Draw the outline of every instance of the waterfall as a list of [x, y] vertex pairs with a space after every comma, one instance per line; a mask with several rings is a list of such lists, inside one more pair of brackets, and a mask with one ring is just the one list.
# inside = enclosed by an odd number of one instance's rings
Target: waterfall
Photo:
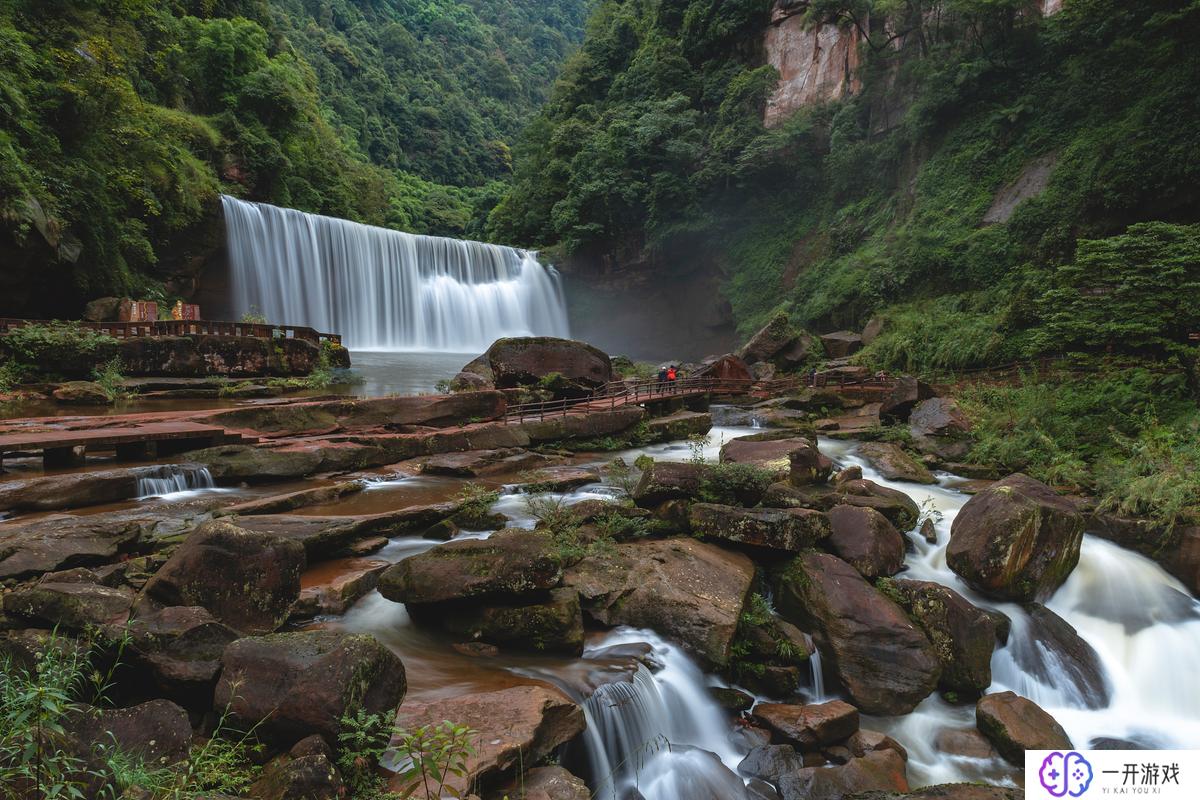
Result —
[[604, 684], [582, 703], [587, 725], [582, 737], [593, 796], [599, 800], [620, 800], [636, 788], [645, 800], [675, 800], [692, 797], [719, 797], [739, 800], [746, 797], [744, 782], [734, 771], [745, 754], [733, 745], [726, 715], [707, 692], [705, 676], [681, 649], [651, 631], [619, 628], [602, 640], [600, 647], [637, 642], [649, 643], [662, 668], [654, 673], [639, 665], [631, 680]]
[[154, 497], [181, 492], [215, 488], [215, 482], [210, 472], [205, 466], [167, 465], [152, 468], [137, 479], [136, 494], [139, 499]]
[[277, 323], [312, 326], [323, 332], [340, 333], [350, 348], [381, 350], [434, 350], [481, 353], [496, 339], [504, 336], [570, 335], [558, 273], [538, 262], [534, 253], [493, 244], [411, 234], [223, 196], [235, 313], [258, 313]]

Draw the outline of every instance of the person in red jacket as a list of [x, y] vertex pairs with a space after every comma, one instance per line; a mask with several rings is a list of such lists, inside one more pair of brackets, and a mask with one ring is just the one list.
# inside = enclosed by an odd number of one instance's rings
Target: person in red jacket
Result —
[[669, 390], [674, 392], [675, 388], [674, 383], [676, 382], [678, 375], [675, 365], [668, 366], [667, 375], [667, 379]]

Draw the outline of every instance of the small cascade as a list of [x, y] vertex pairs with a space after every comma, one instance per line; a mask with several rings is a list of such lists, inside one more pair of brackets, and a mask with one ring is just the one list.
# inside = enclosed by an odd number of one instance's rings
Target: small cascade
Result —
[[619, 681], [603, 685], [582, 704], [588, 724], [582, 739], [590, 785], [597, 800], [621, 800], [636, 788], [646, 800], [676, 800], [688, 797], [744, 798], [745, 784], [733, 771], [744, 755], [730, 740], [730, 728], [724, 713], [708, 693], [704, 673], [677, 647], [649, 631], [619, 629], [604, 639], [601, 647], [638, 642], [649, 642], [662, 668], [655, 673], [640, 665], [629, 682]]
[[824, 702], [827, 698], [824, 684], [823, 669], [820, 654], [815, 646], [811, 646], [810, 651], [811, 653], [808, 662], [810, 673], [810, 687], [809, 692], [811, 696], [810, 702], [815, 703]]
[[235, 313], [259, 313], [274, 322], [308, 326], [342, 334], [348, 347], [363, 350], [433, 350], [482, 353], [495, 339], [508, 336], [569, 335], [565, 304], [557, 272], [539, 263], [534, 253], [513, 248], [471, 241], [412, 234], [223, 196]]
[[168, 465], [152, 468], [137, 479], [136, 492], [138, 499], [142, 499], [184, 492], [215, 488], [216, 484], [210, 472], [205, 466]]

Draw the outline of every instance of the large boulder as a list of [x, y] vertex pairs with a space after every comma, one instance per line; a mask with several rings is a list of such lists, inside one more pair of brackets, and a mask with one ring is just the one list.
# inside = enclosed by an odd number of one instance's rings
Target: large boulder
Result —
[[221, 666], [221, 659], [226, 647], [240, 636], [235, 630], [217, 621], [206, 609], [196, 606], [172, 606], [130, 621], [128, 630], [130, 638], [128, 648], [131, 664], [145, 674], [158, 691], [190, 707], [207, 707]]
[[777, 784], [782, 800], [836, 800], [865, 793], [886, 791], [903, 793], [908, 791], [905, 760], [893, 749], [867, 752], [864, 756], [849, 759], [845, 764], [825, 767], [807, 767], [779, 778]]
[[830, 550], [857, 569], [863, 576], [872, 579], [882, 576], [895, 574], [902, 568], [904, 559], [904, 538], [883, 514], [872, 508], [842, 504], [834, 506], [828, 513], [831, 529], [831, 534], [827, 543]]
[[562, 577], [563, 557], [549, 533], [519, 529], [505, 529], [486, 539], [464, 539], [447, 542], [418, 555], [408, 557], [383, 572], [379, 580], [379, 592], [393, 602], [424, 604], [476, 598], [510, 598], [554, 588]]
[[693, 373], [693, 377], [706, 377], [732, 383], [744, 382], [747, 390], [754, 378], [753, 374], [743, 359], [736, 355], [725, 355], [703, 365]]
[[255, 634], [273, 631], [284, 622], [300, 591], [300, 576], [307, 562], [303, 546], [293, 541], [268, 534], [249, 531], [224, 521], [212, 521], [197, 528], [145, 585], [139, 599], [138, 612], [152, 613], [157, 606], [199, 606], [205, 608], [219, 621], [243, 633]]
[[789, 509], [751, 508], [704, 503], [694, 503], [689, 510], [689, 521], [693, 534], [702, 538], [709, 538], [785, 552], [798, 553], [830, 535], [830, 522], [824, 513], [810, 509], [796, 508]]
[[689, 439], [689, 437], [706, 435], [712, 429], [712, 419], [710, 414], [706, 412], [694, 412], [685, 410], [661, 417], [653, 418], [647, 421], [646, 426], [649, 442], [669, 442]]
[[881, 420], [888, 422], [906, 422], [916, 404], [933, 397], [933, 390], [929, 385], [912, 376], [901, 376], [896, 381], [894, 388], [882, 402], [879, 413]]
[[643, 473], [632, 493], [633, 498], [637, 505], [646, 508], [653, 508], [669, 500], [690, 500], [699, 496], [701, 484], [708, 471], [707, 465], [689, 462], [653, 462]]
[[337, 769], [326, 754], [315, 753], [296, 757], [282, 757], [268, 764], [264, 769], [261, 776], [249, 787], [247, 796], [260, 800], [339, 800], [347, 795], [347, 790]]
[[916, 403], [909, 414], [909, 430], [916, 448], [925, 453], [929, 453], [947, 461], [961, 460], [970, 449], [969, 434], [972, 428], [970, 420], [953, 399], [932, 397]]
[[303, 477], [318, 471], [322, 464], [323, 457], [317, 449], [297, 449], [269, 448], [243, 444], [230, 444], [189, 452], [188, 458], [206, 467], [217, 481], [258, 483]]
[[859, 452], [885, 479], [925, 484], [933, 484], [937, 481], [925, 466], [910, 456], [898, 444], [886, 442], [865, 442], [859, 448]]
[[985, 695], [976, 704], [976, 723], [979, 729], [995, 746], [1002, 756], [1015, 766], [1023, 765], [1025, 750], [1071, 750], [1074, 746], [1066, 733], [1056, 720], [1033, 702], [1012, 692], [1007, 692]]
[[538, 384], [541, 379], [556, 374], [570, 384], [581, 389], [598, 387], [613, 380], [610, 358], [597, 348], [583, 342], [552, 337], [515, 337], [497, 339], [484, 355], [495, 386], [502, 389]]
[[768, 488], [762, 500], [763, 505], [774, 507], [803, 507], [829, 510], [838, 504], [873, 509], [882, 514], [901, 531], [908, 531], [916, 525], [921, 511], [913, 499], [903, 492], [880, 485], [865, 479], [848, 477], [831, 485], [807, 485], [797, 486], [793, 483], [775, 483]]
[[893, 596], [928, 636], [942, 665], [940, 686], [944, 691], [956, 693], [968, 698], [980, 695], [992, 682], [990, 663], [996, 643], [996, 627], [994, 619], [986, 612], [973, 605], [952, 589], [934, 582], [910, 580], [896, 580], [891, 584], [896, 590]]
[[405, 671], [401, 660], [370, 634], [352, 635], [327, 629], [244, 638], [231, 643], [223, 654], [221, 675], [214, 693], [213, 708], [228, 709], [233, 718], [247, 727], [256, 725], [259, 736], [287, 746], [315, 733], [323, 736], [330, 743], [336, 743], [343, 715], [354, 715], [360, 708], [368, 713], [388, 715], [399, 705], [406, 691]]
[[707, 666], [722, 667], [729, 663], [731, 645], [755, 572], [753, 563], [747, 556], [690, 539], [654, 540], [617, 544], [612, 553], [588, 556], [566, 572], [564, 584], [578, 591], [585, 614], [603, 625], [648, 627], [680, 643]]
[[[460, 796], [466, 796], [468, 787], [493, 779], [512, 769], [538, 763], [585, 729], [583, 710], [556, 690], [540, 685], [522, 685], [496, 691], [455, 695], [449, 698], [425, 703], [409, 702], [400, 707], [395, 724], [409, 731], [424, 726], [440, 726], [446, 719], [476, 731], [477, 735], [472, 738], [473, 752], [466, 757], [464, 774], [449, 777], [445, 787]], [[400, 776], [391, 780], [391, 788], [407, 798], [410, 787]]]
[[820, 453], [818, 447], [813, 442], [807, 442], [805, 446], [795, 448], [789, 451], [789, 482], [794, 486], [804, 486], [814, 484], [822, 484], [828, 479], [832, 471], [833, 464], [827, 457]]
[[487, 800], [592, 800], [592, 793], [583, 780], [560, 766], [546, 766], [529, 769], [517, 780], [507, 782], [494, 793], [487, 796]]
[[22, 480], [7, 481], [0, 486], [0, 510], [18, 510], [37, 511], [60, 510], [121, 501], [136, 497], [138, 478], [156, 468], [141, 467], [66, 473]]
[[516, 604], [483, 604], [479, 601], [422, 606], [415, 604], [408, 604], [409, 612], [418, 623], [434, 625], [470, 640], [499, 645], [508, 645], [540, 652], [555, 652], [579, 655], [583, 652], [584, 630], [578, 593], [571, 589], [556, 589], [545, 600]]
[[779, 313], [754, 334], [736, 355], [748, 364], [752, 364], [771, 360], [777, 355], [797, 342], [800, 332], [791, 325], [786, 314]]
[[936, 687], [942, 668], [931, 643], [900, 607], [869, 584], [853, 567], [832, 555], [809, 552], [795, 559], [777, 578], [776, 601], [781, 615], [805, 630], [812, 631], [819, 650], [845, 686], [853, 703], [866, 713], [884, 715], [908, 713]]
[[74, 738], [83, 743], [89, 743], [107, 753], [118, 747], [123, 755], [143, 760], [149, 767], [160, 768], [184, 760], [188, 757], [193, 735], [187, 712], [176, 704], [164, 699], [155, 699], [132, 707], [115, 709], [78, 709], [70, 713], [68, 728]]
[[791, 456], [794, 451], [801, 450], [807, 452], [816, 448], [809, 439], [793, 435], [783, 437], [755, 434], [732, 439], [721, 446], [719, 459], [723, 463], [738, 463], [749, 464], [772, 471], [783, 477], [790, 471]]
[[752, 718], [772, 732], [776, 738], [805, 750], [814, 750], [846, 740], [859, 730], [859, 711], [853, 706], [838, 699], [829, 702], [807, 705], [799, 705], [776, 703], [759, 703], [753, 709]]
[[862, 349], [863, 344], [861, 335], [857, 333], [843, 330], [820, 335], [820, 339], [828, 358], [833, 359], [846, 358]]
[[1047, 598], [1064, 582], [1078, 562], [1085, 522], [1073, 503], [1057, 495], [1050, 487], [1017, 472], [973, 496], [962, 508], [953, 521], [946, 557], [948, 565], [973, 588], [999, 599], [1024, 601]]

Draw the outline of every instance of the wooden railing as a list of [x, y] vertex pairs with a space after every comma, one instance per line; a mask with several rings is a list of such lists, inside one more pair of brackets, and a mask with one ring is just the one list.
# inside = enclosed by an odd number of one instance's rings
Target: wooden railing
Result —
[[896, 386], [893, 379], [875, 376], [864, 377], [836, 373], [763, 381], [723, 378], [705, 375], [692, 376], [671, 382], [653, 379], [609, 382], [583, 397], [525, 403], [509, 406], [504, 419], [512, 423], [565, 416], [571, 412], [608, 411], [629, 405], [707, 394], [773, 396], [809, 387], [842, 390], [865, 390], [872, 393], [886, 394]]
[[[139, 322], [94, 322], [84, 321], [70, 323], [88, 329], [95, 330], [119, 339], [153, 336], [197, 336], [201, 335], [271, 339], [297, 339], [317, 344], [327, 341], [340, 346], [342, 337], [338, 334], [322, 333], [310, 327], [247, 322], [238, 322], [203, 320], [160, 320]], [[52, 323], [46, 320], [0, 318], [0, 336], [18, 328], [33, 324], [44, 325]]]

